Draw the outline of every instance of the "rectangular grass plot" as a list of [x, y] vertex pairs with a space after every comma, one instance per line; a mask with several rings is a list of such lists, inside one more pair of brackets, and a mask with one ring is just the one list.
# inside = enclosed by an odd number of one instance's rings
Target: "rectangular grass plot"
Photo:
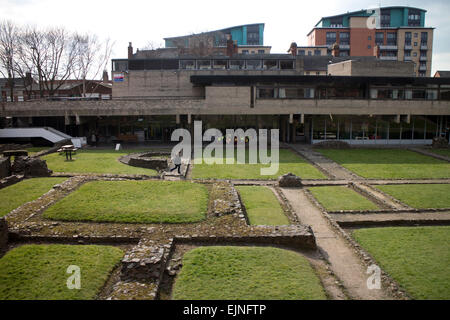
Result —
[[155, 181], [136, 181], [96, 181], [87, 183], [54, 205], [44, 212], [44, 217], [55, 220], [72, 221], [113, 222], [130, 223], [180, 223], [197, 222], [205, 219], [207, 210], [208, 194], [207, 188], [201, 184], [187, 182]]
[[352, 210], [375, 210], [379, 209], [375, 204], [360, 194], [353, 190], [347, 187], [343, 186], [325, 186], [323, 187], [315, 187], [309, 188], [310, 191], [317, 200], [325, 209], [329, 211]]

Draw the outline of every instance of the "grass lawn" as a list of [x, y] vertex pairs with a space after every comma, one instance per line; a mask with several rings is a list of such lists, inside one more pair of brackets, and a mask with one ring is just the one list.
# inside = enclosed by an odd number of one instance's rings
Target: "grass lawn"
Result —
[[326, 186], [322, 187], [314, 187], [308, 188], [313, 195], [328, 211], [351, 210], [375, 210], [379, 209], [375, 204], [360, 194], [350, 188], [343, 186]]
[[255, 225], [288, 225], [290, 223], [283, 210], [278, 200], [274, 194], [269, 188], [262, 186], [239, 186], [237, 188], [239, 192], [246, 209], [250, 224]]
[[445, 148], [447, 149], [429, 149], [425, 150], [439, 155], [450, 157], [450, 148]]
[[318, 151], [329, 158], [337, 162], [346, 168], [365, 178], [393, 179], [408, 178], [412, 179], [417, 178], [450, 178], [450, 163], [443, 161], [411, 151], [399, 149], [360, 149], [340, 150], [324, 149]]
[[266, 167], [270, 167], [270, 165], [255, 164], [248, 164], [248, 153], [246, 156], [246, 164], [225, 164], [225, 151], [224, 154], [224, 164], [194, 164], [192, 171], [192, 177], [202, 179], [256, 179], [264, 180], [269, 179], [275, 179], [284, 174], [290, 172], [304, 179], [326, 179], [327, 177], [317, 169], [302, 158], [290, 150], [284, 149], [279, 149], [279, 169], [277, 173], [273, 175], [261, 175], [260, 168]]
[[[0, 300], [52, 300], [95, 299], [114, 267], [118, 264], [123, 255], [122, 250], [109, 246], [85, 245], [24, 245], [10, 251], [0, 259]], [[70, 265], [80, 266], [81, 280], [81, 286], [80, 290], [67, 288], [67, 279], [72, 275], [65, 272]]]
[[376, 260], [380, 267], [394, 278], [414, 299], [450, 299], [450, 226], [437, 227], [394, 227], [362, 229], [354, 231], [353, 236]]
[[375, 186], [379, 189], [397, 199], [414, 208], [420, 209], [429, 208], [450, 208], [450, 184], [413, 184], [409, 185], [383, 185]]
[[27, 179], [15, 184], [5, 188], [0, 189], [0, 217], [6, 215], [12, 210], [17, 208], [23, 204], [34, 200], [38, 198], [51, 189], [53, 185], [63, 182], [67, 178], [35, 178], [31, 179]]
[[107, 173], [114, 174], [143, 174], [152, 176], [157, 174], [156, 170], [128, 166], [118, 161], [118, 158], [124, 155], [137, 152], [143, 152], [149, 150], [123, 150], [119, 151], [109, 150], [78, 150], [76, 155], [72, 156], [73, 161], [66, 161], [64, 154], [54, 153], [42, 157], [42, 159], [47, 161], [47, 166], [52, 170], [56, 172], [85, 173], [94, 173], [103, 174]]
[[262, 300], [266, 299], [273, 300], [312, 300], [327, 299], [319, 279], [306, 258], [296, 252], [270, 247], [236, 247], [232, 246], [224, 247], [218, 246], [216, 247], [202, 247], [194, 249], [186, 253], [183, 258], [183, 266], [175, 282], [172, 297], [177, 300], [205, 299], [210, 300], [230, 300], [234, 299], [245, 300]]
[[113, 222], [138, 223], [180, 223], [197, 222], [205, 219], [208, 200], [208, 192], [205, 185], [188, 182], [152, 181], [94, 181], [87, 183], [45, 211], [43, 217], [56, 220], [75, 221]]

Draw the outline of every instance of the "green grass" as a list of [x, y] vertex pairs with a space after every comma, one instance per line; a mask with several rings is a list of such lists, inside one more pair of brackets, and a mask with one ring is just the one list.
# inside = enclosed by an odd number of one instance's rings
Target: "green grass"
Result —
[[450, 148], [446, 148], [448, 149], [429, 149], [425, 150], [427, 151], [440, 155], [448, 157], [450, 157]]
[[313, 166], [305, 161], [305, 160], [290, 150], [280, 149], [279, 152], [279, 169], [277, 173], [272, 175], [261, 175], [260, 169], [266, 167], [267, 169], [271, 165], [255, 164], [248, 164], [248, 152], [246, 152], [246, 164], [225, 164], [225, 151], [224, 154], [224, 164], [194, 164], [191, 177], [201, 179], [261, 179], [259, 180], [275, 179], [284, 174], [290, 172], [304, 179], [326, 179], [326, 176]]
[[42, 157], [42, 159], [47, 161], [47, 166], [52, 170], [56, 172], [85, 173], [91, 173], [104, 174], [108, 173], [113, 174], [143, 174], [152, 176], [157, 174], [156, 170], [128, 166], [118, 161], [118, 158], [124, 155], [131, 153], [149, 151], [147, 150], [123, 150], [119, 151], [109, 150], [78, 150], [76, 155], [73, 156], [74, 161], [66, 161], [64, 154], [54, 153]]
[[450, 184], [412, 184], [408, 185], [385, 185], [375, 186], [379, 189], [397, 199], [414, 208], [420, 209], [429, 208], [450, 208]]
[[381, 268], [392, 277], [415, 299], [450, 299], [450, 226], [440, 227], [402, 227], [361, 229], [354, 231], [353, 236], [375, 259]]
[[80, 188], [49, 208], [44, 213], [45, 218], [68, 221], [120, 222], [129, 223], [180, 223], [197, 222], [205, 219], [207, 209], [208, 195], [207, 189], [204, 185], [188, 182], [152, 181], [95, 181], [84, 184]]
[[23, 204], [34, 200], [38, 198], [51, 189], [53, 185], [63, 182], [67, 178], [34, 178], [24, 180], [18, 183], [2, 189], [0, 189], [0, 217], [6, 215], [12, 210], [17, 208]]
[[[119, 262], [123, 255], [122, 250], [109, 246], [85, 245], [24, 245], [10, 251], [0, 259], [0, 300], [52, 300], [95, 299], [113, 269]], [[65, 272], [70, 265], [80, 266], [81, 280], [81, 286], [80, 290], [67, 288], [67, 279], [72, 275]]]
[[250, 224], [255, 225], [285, 225], [290, 224], [278, 200], [274, 194], [269, 188], [261, 186], [239, 186], [237, 188], [240, 194], [242, 200], [245, 206]]
[[175, 281], [172, 298], [178, 300], [195, 300], [200, 299], [215, 300], [262, 300], [266, 299], [273, 300], [312, 300], [327, 299], [319, 279], [306, 258], [295, 252], [276, 248], [266, 247], [218, 247], [202, 247], [194, 249], [186, 253], [183, 258], [183, 266]]
[[313, 195], [328, 211], [351, 210], [375, 210], [379, 209], [375, 204], [360, 194], [353, 190], [347, 187], [343, 186], [325, 186], [323, 187], [314, 187], [308, 188]]
[[360, 149], [340, 150], [324, 149], [318, 151], [329, 158], [337, 162], [346, 168], [365, 178], [386, 179], [397, 179], [406, 178], [410, 179], [433, 178], [450, 178], [450, 163], [443, 161], [411, 151], [399, 149]]

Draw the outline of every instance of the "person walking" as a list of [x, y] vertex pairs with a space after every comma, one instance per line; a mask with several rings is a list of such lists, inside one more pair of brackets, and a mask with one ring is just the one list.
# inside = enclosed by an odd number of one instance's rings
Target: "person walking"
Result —
[[181, 152], [177, 153], [172, 159], [172, 160], [174, 164], [176, 166], [169, 171], [171, 172], [176, 169], [178, 169], [178, 174], [181, 174], [180, 170], [181, 166], [181, 156], [180, 158]]

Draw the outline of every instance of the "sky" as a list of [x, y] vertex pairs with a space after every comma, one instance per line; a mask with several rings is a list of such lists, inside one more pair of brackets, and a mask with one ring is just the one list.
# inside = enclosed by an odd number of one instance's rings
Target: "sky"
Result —
[[294, 40], [299, 46], [308, 44], [306, 36], [321, 17], [334, 15], [356, 10], [382, 6], [408, 6], [426, 9], [426, 26], [436, 28], [434, 34], [432, 76], [436, 70], [450, 70], [450, 25], [448, 15], [450, 8], [450, 0], [401, 0], [397, 1], [383, 0], [310, 0], [304, 1], [268, 0], [229, 0], [225, 1], [197, 0], [148, 0], [144, 1], [132, 0], [79, 0], [75, 1], [59, 0], [0, 0], [0, 20], [7, 19], [23, 25], [50, 26], [64, 26], [69, 30], [84, 33], [94, 33], [103, 39], [110, 38], [114, 43], [112, 58], [126, 58], [128, 42], [132, 42], [134, 49], [145, 47], [149, 42], [163, 47], [163, 38], [220, 29], [237, 25], [256, 23], [265, 23], [264, 44], [272, 46], [272, 53], [285, 53]]

